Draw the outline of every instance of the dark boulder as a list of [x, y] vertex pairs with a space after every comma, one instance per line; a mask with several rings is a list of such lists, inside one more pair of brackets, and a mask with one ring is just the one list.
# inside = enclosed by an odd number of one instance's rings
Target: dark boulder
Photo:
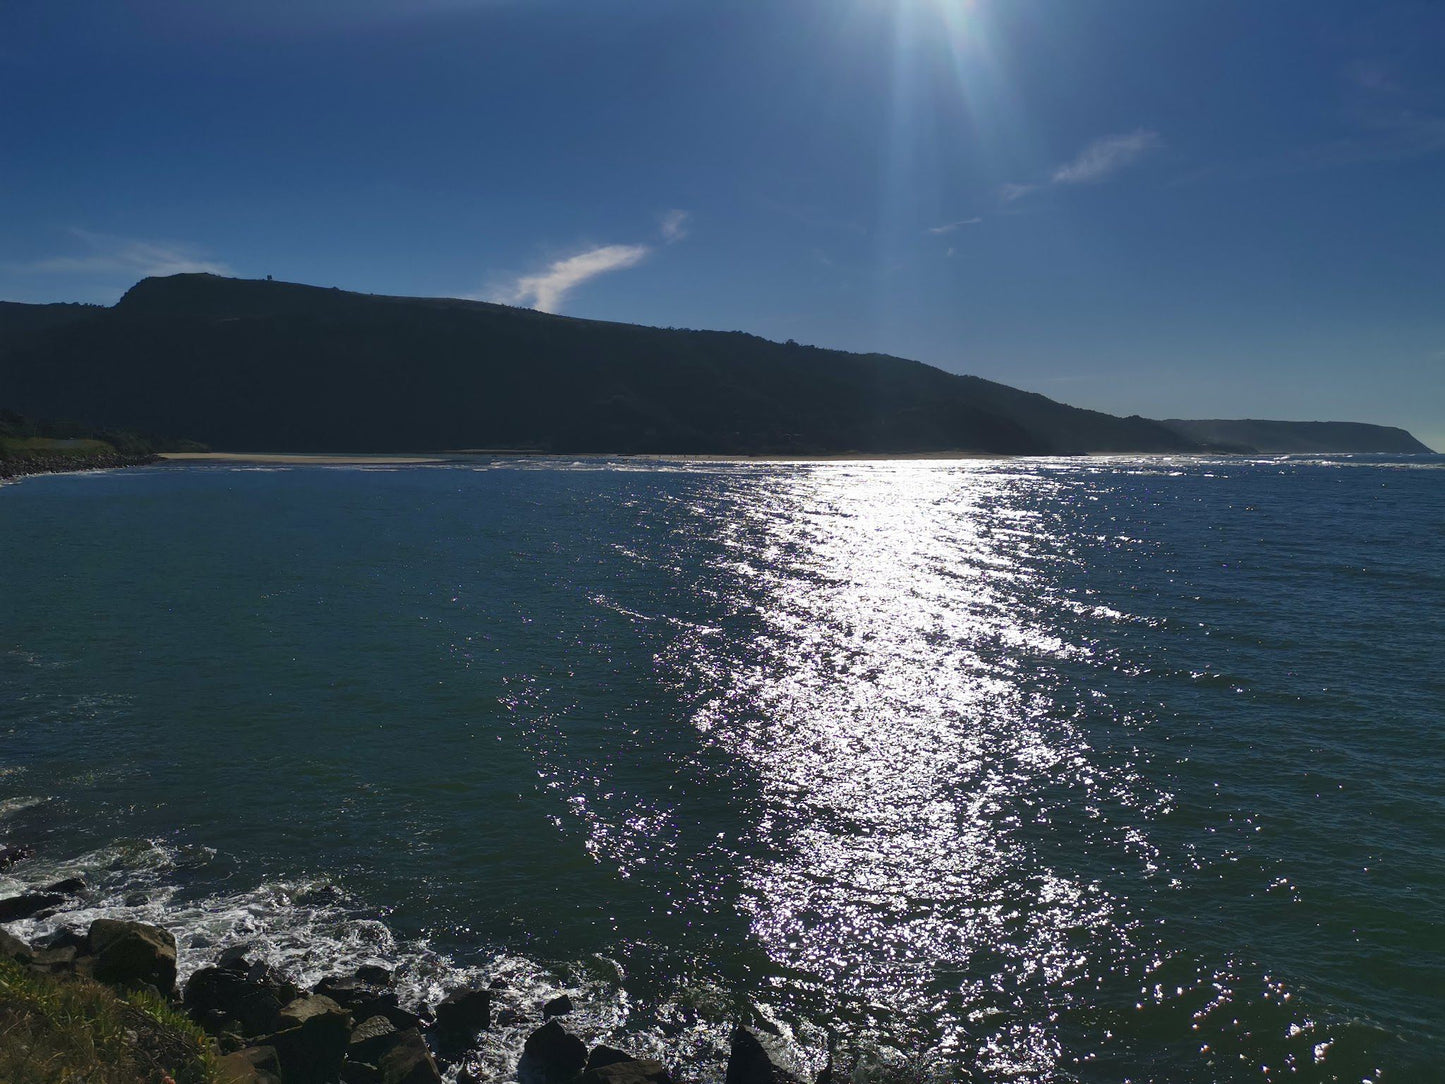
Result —
[[266, 1044], [275, 1047], [286, 1084], [329, 1084], [339, 1078], [350, 1038], [350, 1017], [346, 1010], [329, 998], [319, 995], [309, 995], [295, 1000], [283, 1007], [278, 1017], [277, 1030], [262, 1041]]
[[569, 1014], [573, 1011], [574, 1007], [570, 998], [567, 994], [563, 994], [544, 1002], [542, 1014], [544, 1020], [557, 1016]]
[[217, 958], [215, 966], [227, 970], [246, 974], [254, 964], [248, 957], [248, 953], [252, 950], [250, 945], [233, 945], [222, 951]]
[[47, 948], [58, 948], [71, 947], [76, 949], [79, 954], [88, 951], [88, 939], [85, 933], [77, 929], [68, 927], [59, 929], [44, 939], [40, 944]]
[[31, 858], [35, 853], [34, 849], [28, 846], [15, 844], [0, 845], [0, 870], [5, 870], [21, 861]]
[[585, 1068], [591, 1070], [618, 1063], [636, 1060], [634, 1056], [618, 1049], [600, 1044], [589, 1053]]
[[587, 1049], [581, 1039], [565, 1031], [556, 1020], [551, 1020], [533, 1032], [526, 1041], [518, 1067], [517, 1075], [522, 1084], [557, 1084], [564, 1081], [569, 1081], [583, 1071], [587, 1060]]
[[370, 1018], [352, 1028], [345, 1059], [350, 1062], [360, 1062], [375, 1065], [379, 1058], [395, 1041], [398, 1029], [384, 1016], [377, 1015]]
[[376, 1066], [363, 1062], [348, 1060], [343, 1065], [339, 1079], [341, 1084], [380, 1084], [380, 1072]]
[[390, 973], [383, 968], [369, 965], [358, 969], [355, 974], [343, 976], [334, 975], [323, 978], [314, 988], [314, 992], [331, 998], [352, 1012], [354, 1019], [362, 1020], [379, 1015], [386, 1017], [398, 1031], [419, 1026], [422, 1018], [417, 1014], [401, 1008], [397, 993], [373, 979], [390, 979]]
[[95, 958], [91, 970], [96, 980], [119, 987], [150, 986], [168, 997], [174, 989], [176, 980], [176, 946], [174, 937], [166, 929], [132, 921], [100, 919], [91, 924], [87, 937], [89, 953]]
[[265, 987], [275, 992], [284, 1006], [302, 997], [303, 992], [283, 971], [263, 962], [253, 962], [246, 971], [246, 978], [248, 982]]
[[76, 970], [77, 950], [73, 945], [66, 944], [54, 947], [38, 947], [33, 950], [30, 966], [34, 970], [50, 974], [60, 974], [71, 973]]
[[772, 1048], [773, 1043], [751, 1029], [739, 1026], [733, 1033], [724, 1084], [801, 1084], [800, 1078], [784, 1066], [780, 1057]]
[[281, 1084], [282, 1080], [278, 1056], [274, 1048], [267, 1046], [243, 1048], [216, 1060], [216, 1079], [219, 1084]]
[[399, 1030], [421, 1027], [423, 1017], [399, 1006], [397, 993], [387, 990], [372, 998], [355, 1001], [350, 1007], [355, 1018], [364, 1019], [378, 1015], [384, 1016]]
[[82, 877], [76, 876], [61, 880], [45, 886], [43, 890], [48, 893], [55, 893], [67, 896], [73, 896], [83, 891], [87, 886], [85, 881]]
[[463, 1047], [473, 1042], [479, 1033], [490, 1026], [491, 1004], [491, 994], [486, 990], [465, 989], [452, 991], [435, 1008], [436, 1029], [439, 1041], [451, 1048]]
[[0, 928], [0, 957], [13, 959], [21, 963], [27, 963], [32, 959], [33, 953], [32, 947], [20, 939], [15, 937], [4, 930]]
[[378, 1084], [441, 1084], [442, 1079], [438, 1068], [419, 1031], [413, 1029], [397, 1033], [394, 1043], [378, 1060], [379, 1079]]
[[588, 1069], [573, 1080], [572, 1084], [672, 1084], [672, 1078], [662, 1062], [651, 1059], [631, 1059]]
[[392, 970], [379, 965], [369, 964], [358, 967], [355, 973], [356, 981], [382, 987], [389, 987], [395, 979]]
[[281, 1000], [287, 991], [261, 983], [252, 983], [241, 973], [221, 967], [212, 967], [198, 970], [187, 983], [184, 994], [184, 1004], [195, 1020], [213, 1033], [233, 1026], [243, 1034], [253, 1036], [264, 1034], [277, 1029], [281, 1008], [292, 999]]
[[329, 997], [345, 1007], [352, 1008], [364, 1001], [374, 1000], [386, 991], [383, 986], [362, 981], [356, 975], [329, 975], [320, 980], [313, 989], [315, 993]]
[[44, 891], [26, 893], [0, 900], [0, 922], [12, 922], [32, 917], [40, 912], [65, 902], [69, 897], [63, 893]]

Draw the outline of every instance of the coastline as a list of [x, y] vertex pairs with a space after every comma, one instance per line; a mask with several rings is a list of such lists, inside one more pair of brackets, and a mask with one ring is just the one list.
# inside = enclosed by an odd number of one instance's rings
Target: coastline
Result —
[[[481, 1084], [518, 1080], [526, 1084], [670, 1084], [694, 1077], [682, 1071], [682, 1042], [663, 1049], [622, 1050], [573, 1017], [584, 1006], [567, 993], [531, 1001], [502, 975], [480, 976], [422, 1001], [404, 998], [397, 982], [399, 960], [346, 967], [341, 961], [320, 980], [309, 982], [257, 955], [252, 945], [232, 945], [186, 975], [178, 968], [178, 937], [167, 927], [120, 917], [99, 917], [82, 926], [61, 926], [45, 936], [25, 941], [0, 925], [0, 1013], [21, 1056], [34, 1047], [52, 1051], [51, 1060], [64, 1059], [60, 1076], [23, 1076], [40, 1084], [135, 1066], [148, 1078], [193, 1084]], [[832, 1047], [820, 1073], [800, 1065], [785, 1035], [764, 1017], [730, 1023], [722, 1063], [715, 1066], [731, 1084], [833, 1084], [866, 1064], [871, 1082], [920, 1084], [933, 1078], [927, 1057], [881, 1062], [843, 1044], [843, 1074]], [[8, 915], [48, 913], [86, 887], [82, 877], [2, 900]], [[503, 1065], [484, 1062], [481, 1048], [499, 1027], [519, 1033]], [[16, 1049], [0, 1043], [0, 1071], [15, 1060]], [[0, 862], [27, 851], [4, 848]]]
[[699, 453], [631, 453], [596, 451], [570, 453], [548, 452], [526, 449], [463, 449], [433, 453], [283, 453], [261, 452], [191, 452], [161, 453], [160, 458], [167, 461], [296, 465], [428, 465], [461, 462], [483, 458], [518, 458], [571, 460], [581, 458], [606, 458], [639, 462], [800, 463], [810, 462], [998, 460], [1015, 459], [1019, 456], [974, 452], [864, 453], [858, 452], [822, 453], [810, 455], [790, 455], [776, 454], [742, 455]]
[[85, 458], [64, 454], [33, 455], [14, 459], [0, 459], [0, 482], [41, 474], [70, 473], [150, 465], [161, 462], [162, 457], [156, 454], [128, 455], [113, 452], [100, 454]]

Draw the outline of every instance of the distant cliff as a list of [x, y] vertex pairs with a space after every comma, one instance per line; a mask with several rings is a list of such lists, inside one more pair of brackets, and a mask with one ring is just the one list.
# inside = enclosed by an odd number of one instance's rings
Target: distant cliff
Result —
[[1272, 453], [1430, 453], [1430, 449], [1402, 428], [1353, 422], [1310, 422], [1263, 420], [1190, 420], [1168, 419], [1161, 423], [1175, 430], [1188, 439], [1232, 450]]
[[185, 436], [225, 450], [396, 451], [495, 448], [564, 452], [787, 454], [950, 452], [1058, 454], [1209, 451], [1209, 443], [1161, 422], [1077, 409], [1033, 393], [894, 357], [775, 343], [744, 333], [665, 329], [569, 318], [481, 302], [378, 296], [278, 282], [181, 275], [140, 281], [113, 307], [0, 305], [0, 406], [44, 416]]

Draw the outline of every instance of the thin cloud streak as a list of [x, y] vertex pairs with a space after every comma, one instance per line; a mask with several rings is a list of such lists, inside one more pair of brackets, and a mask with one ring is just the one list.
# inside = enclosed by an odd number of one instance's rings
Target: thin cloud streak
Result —
[[1008, 183], [1001, 186], [998, 194], [1002, 202], [1010, 203], [1050, 187], [1102, 183], [1137, 162], [1151, 151], [1163, 145], [1161, 137], [1153, 130], [1141, 128], [1133, 131], [1101, 137], [1092, 141], [1070, 161], [1054, 168], [1044, 182]]
[[636, 266], [652, 252], [651, 246], [640, 245], [608, 245], [596, 247], [554, 262], [541, 273], [521, 276], [515, 282], [501, 289], [494, 299], [507, 304], [520, 305], [549, 313], [556, 313], [572, 290], [587, 281], [603, 274]]
[[927, 228], [926, 232], [935, 235], [946, 235], [964, 227], [983, 223], [982, 217], [973, 217]]
[[687, 225], [691, 214], [685, 210], [673, 209], [662, 215], [660, 221], [660, 229], [662, 237], [665, 243], [672, 244], [685, 239], [689, 232]]
[[1157, 133], [1146, 129], [1139, 129], [1134, 132], [1104, 137], [1091, 142], [1074, 160], [1056, 169], [1050, 177], [1053, 184], [1099, 183], [1140, 159], [1144, 154], [1160, 145], [1161, 141]]
[[77, 256], [58, 256], [40, 260], [23, 266], [24, 271], [48, 274], [124, 274], [138, 277], [163, 276], [186, 273], [206, 273], [227, 276], [236, 274], [229, 265], [209, 258], [197, 248], [187, 244], [120, 237], [73, 228], [67, 232], [90, 248], [91, 252]]

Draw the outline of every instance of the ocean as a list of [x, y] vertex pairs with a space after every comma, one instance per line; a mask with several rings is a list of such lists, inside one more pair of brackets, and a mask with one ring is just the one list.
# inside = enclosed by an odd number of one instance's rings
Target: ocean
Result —
[[196, 463], [24, 479], [0, 487], [0, 842], [33, 844], [39, 856], [0, 875], [0, 894], [79, 873], [90, 887], [61, 913], [12, 927], [22, 937], [107, 914], [163, 923], [179, 936], [183, 973], [237, 943], [308, 980], [370, 960], [397, 965], [407, 999], [424, 1001], [455, 985], [506, 977], [499, 1020], [471, 1064], [505, 1080], [546, 996], [569, 990], [578, 1007], [566, 1024], [590, 1040], [663, 1055], [685, 1079], [720, 1081], [732, 1024], [760, 1020], [781, 1034], [799, 1068], [910, 1056], [949, 1080], [1030, 1082], [1445, 1081], [1445, 456], [1348, 456], [756, 463], [478, 458], [431, 465], [259, 466]]

